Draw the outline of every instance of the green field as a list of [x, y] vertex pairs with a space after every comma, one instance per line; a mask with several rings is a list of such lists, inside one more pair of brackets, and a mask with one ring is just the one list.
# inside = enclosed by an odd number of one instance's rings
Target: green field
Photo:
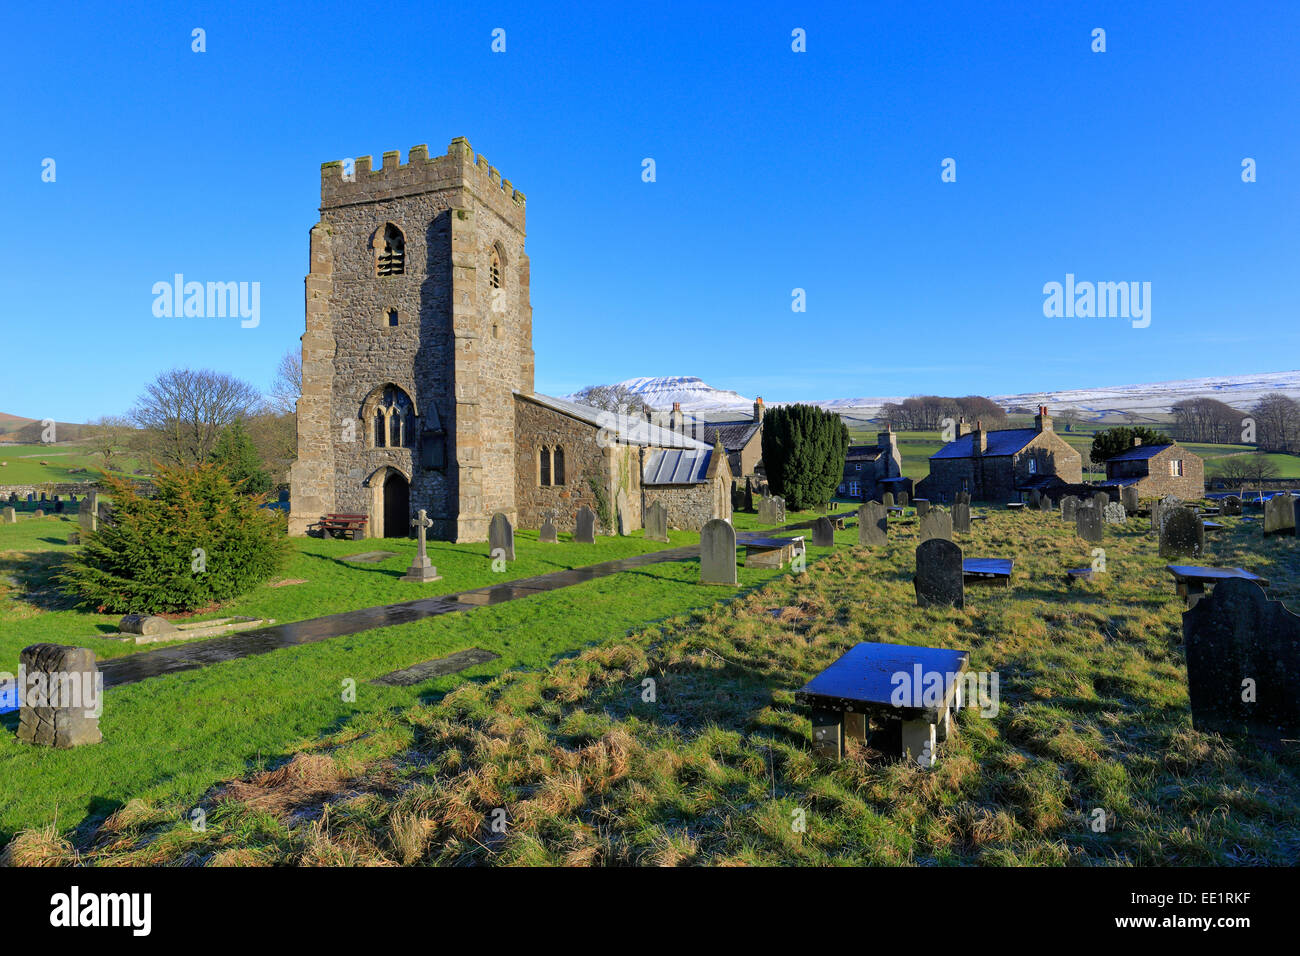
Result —
[[[74, 443], [44, 444], [0, 444], [0, 484], [30, 484], [96, 481], [103, 466], [102, 456], [92, 453], [88, 447]], [[140, 466], [136, 459], [124, 457], [114, 461], [118, 471], [129, 473]]]

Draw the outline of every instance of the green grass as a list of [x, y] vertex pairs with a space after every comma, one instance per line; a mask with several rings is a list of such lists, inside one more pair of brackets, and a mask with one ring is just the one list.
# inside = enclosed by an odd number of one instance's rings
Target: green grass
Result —
[[[13, 862], [171, 863], [698, 864], [1292, 864], [1300, 852], [1300, 754], [1268, 751], [1191, 729], [1180, 635], [1180, 604], [1143, 521], [1106, 534], [1107, 575], [1100, 583], [1069, 586], [1062, 572], [1088, 562], [1092, 550], [1052, 513], [994, 511], [962, 543], [967, 555], [1017, 559], [1011, 589], [970, 588], [966, 609], [918, 609], [911, 589], [916, 526], [899, 526], [888, 548], [858, 551], [853, 530], [839, 532], [834, 554], [814, 550], [808, 574], [741, 575], [752, 590], [723, 605], [709, 606], [719, 595], [694, 584], [695, 563], [663, 565], [483, 611], [354, 636], [122, 688], [108, 694], [102, 745], [69, 752], [34, 751], [0, 738], [0, 774], [6, 782], [0, 828], [54, 826], [25, 833], [8, 850]], [[1000, 675], [1000, 709], [994, 717], [965, 711], [935, 770], [919, 771], [856, 744], [838, 765], [812, 754], [807, 710], [794, 703], [793, 691], [861, 639], [969, 649], [972, 669]], [[1240, 565], [1269, 577], [1274, 598], [1300, 599], [1300, 554], [1294, 538], [1261, 539], [1258, 526], [1228, 518], [1229, 530], [1210, 540], [1206, 563]], [[363, 678], [468, 645], [505, 650], [509, 659], [408, 691], [372, 689]], [[361, 679], [356, 706], [337, 700], [344, 676]], [[187, 825], [197, 800], [208, 814], [204, 833]], [[486, 825], [497, 808], [507, 811], [504, 834]], [[1089, 825], [1097, 808], [1106, 812], [1106, 833]], [[797, 810], [806, 818], [806, 832], [790, 826]], [[554, 661], [591, 638], [597, 645]]]
[[[0, 469], [0, 484], [31, 484], [77, 482], [91, 483], [99, 479], [99, 470], [103, 468], [103, 459], [84, 446], [71, 443], [48, 444], [0, 444], [0, 462], [6, 462]], [[133, 459], [122, 458], [116, 462], [118, 471], [128, 473], [141, 466]], [[73, 474], [73, 469], [84, 469]]]

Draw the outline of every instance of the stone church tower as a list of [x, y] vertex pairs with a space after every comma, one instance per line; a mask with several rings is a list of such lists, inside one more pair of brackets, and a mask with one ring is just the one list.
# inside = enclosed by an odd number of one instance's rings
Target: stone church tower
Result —
[[371, 157], [360, 157], [350, 173], [340, 161], [322, 166], [320, 220], [310, 233], [310, 272], [306, 278], [306, 331], [302, 339], [303, 385], [298, 407], [298, 458], [291, 471], [290, 533], [301, 535], [325, 513], [367, 514], [369, 536], [408, 536], [411, 518], [421, 507], [429, 512], [433, 536], [456, 541], [485, 541], [490, 514], [499, 510], [516, 520], [515, 392], [532, 393], [534, 376], [528, 258], [525, 253], [525, 197], [459, 137], [444, 156], [430, 157], [425, 146], [412, 147], [405, 165], [397, 152], [384, 153], [381, 169], [371, 170]]

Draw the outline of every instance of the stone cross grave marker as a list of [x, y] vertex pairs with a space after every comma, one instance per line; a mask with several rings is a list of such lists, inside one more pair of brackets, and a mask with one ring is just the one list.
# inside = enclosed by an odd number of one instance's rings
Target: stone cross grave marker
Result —
[[736, 534], [731, 524], [723, 519], [712, 519], [706, 523], [701, 531], [700, 544], [701, 561], [700, 565], [701, 583], [706, 584], [736, 586], [738, 582], [736, 558]]
[[102, 709], [102, 681], [93, 652], [89, 649], [45, 643], [28, 646], [20, 652], [19, 721], [17, 738], [26, 743], [63, 749], [98, 743], [103, 739], [97, 723]]
[[940, 538], [951, 541], [953, 532], [953, 517], [939, 508], [932, 509], [921, 519], [919, 529], [920, 541], [924, 542], [933, 538]]
[[834, 548], [835, 543], [833, 526], [827, 517], [818, 517], [813, 524], [813, 545], [819, 547], [827, 547]]
[[1288, 493], [1276, 493], [1264, 502], [1263, 515], [1263, 535], [1279, 533], [1295, 533], [1295, 499]]
[[962, 549], [953, 542], [943, 538], [932, 538], [921, 543], [916, 550], [914, 586], [918, 607], [943, 606], [952, 606], [960, 608], [964, 606], [964, 582]]
[[579, 543], [594, 544], [596, 519], [595, 513], [587, 506], [583, 504], [577, 513], [576, 520], [576, 527], [574, 540]]
[[1189, 696], [1195, 730], [1228, 735], [1245, 735], [1275, 744], [1300, 737], [1300, 618], [1278, 601], [1269, 600], [1257, 583], [1241, 579], [1227, 579], [1216, 584], [1211, 594], [1182, 614]]
[[649, 505], [645, 513], [645, 539], [661, 542], [668, 542], [667, 518], [667, 507], [660, 501], [655, 501]]
[[548, 513], [539, 531], [539, 543], [558, 543], [557, 532], [552, 515]]
[[858, 546], [863, 547], [871, 547], [888, 545], [888, 530], [887, 513], [883, 505], [870, 500], [858, 509]]
[[1127, 513], [1123, 504], [1115, 502], [1106, 505], [1102, 510], [1102, 519], [1107, 524], [1120, 526], [1124, 526], [1127, 521]]
[[1159, 553], [1161, 557], [1198, 557], [1204, 553], [1204, 528], [1203, 521], [1192, 508], [1181, 506], [1162, 509], [1162, 524], [1159, 541]]
[[493, 515], [489, 528], [489, 549], [491, 556], [496, 557], [499, 550], [504, 552], [503, 556], [507, 562], [515, 560], [515, 554], [513, 528], [507, 517], [502, 513], [498, 512]]
[[1076, 511], [1075, 517], [1076, 523], [1076, 533], [1078, 537], [1088, 542], [1097, 543], [1101, 542], [1103, 534], [1102, 525], [1102, 514], [1101, 509], [1095, 507], [1079, 507]]
[[426, 540], [426, 530], [434, 524], [427, 516], [425, 509], [421, 509], [411, 523], [417, 530], [417, 553], [412, 563], [401, 580], [419, 582], [433, 582], [441, 579], [427, 555]]
[[971, 529], [971, 523], [970, 506], [968, 502], [958, 501], [953, 505], [951, 516], [952, 522], [952, 530], [961, 533], [970, 533]]

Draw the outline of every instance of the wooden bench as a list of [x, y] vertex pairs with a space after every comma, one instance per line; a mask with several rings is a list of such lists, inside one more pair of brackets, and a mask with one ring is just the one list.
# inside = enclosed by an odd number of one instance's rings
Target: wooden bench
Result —
[[983, 583], [1001, 584], [1009, 588], [1013, 564], [1013, 559], [964, 558], [962, 562], [963, 577], [966, 584]]
[[866, 742], [870, 717], [881, 723], [872, 743], [927, 768], [934, 763], [938, 744], [946, 741], [953, 729], [952, 712], [962, 706], [962, 675], [969, 665], [968, 652], [913, 646], [864, 642], [855, 646], [794, 694], [796, 701], [811, 708], [813, 747], [818, 754], [834, 760], [842, 759], [846, 737]]
[[804, 536], [782, 537], [766, 537], [754, 535], [738, 536], [738, 544], [745, 548], [744, 567], [780, 569], [797, 555], [805, 551]]
[[308, 527], [309, 532], [312, 528], [320, 529], [322, 537], [338, 537], [346, 534], [351, 540], [356, 540], [360, 532], [363, 536], [368, 522], [368, 516], [364, 514], [333, 513], [320, 516], [320, 521]]
[[1241, 568], [1219, 568], [1200, 566], [1186, 566], [1168, 565], [1166, 569], [1173, 576], [1176, 586], [1176, 595], [1185, 598], [1188, 608], [1192, 607], [1205, 593], [1207, 585], [1211, 585], [1230, 578], [1241, 578], [1256, 582], [1265, 587], [1269, 585], [1267, 580]]

